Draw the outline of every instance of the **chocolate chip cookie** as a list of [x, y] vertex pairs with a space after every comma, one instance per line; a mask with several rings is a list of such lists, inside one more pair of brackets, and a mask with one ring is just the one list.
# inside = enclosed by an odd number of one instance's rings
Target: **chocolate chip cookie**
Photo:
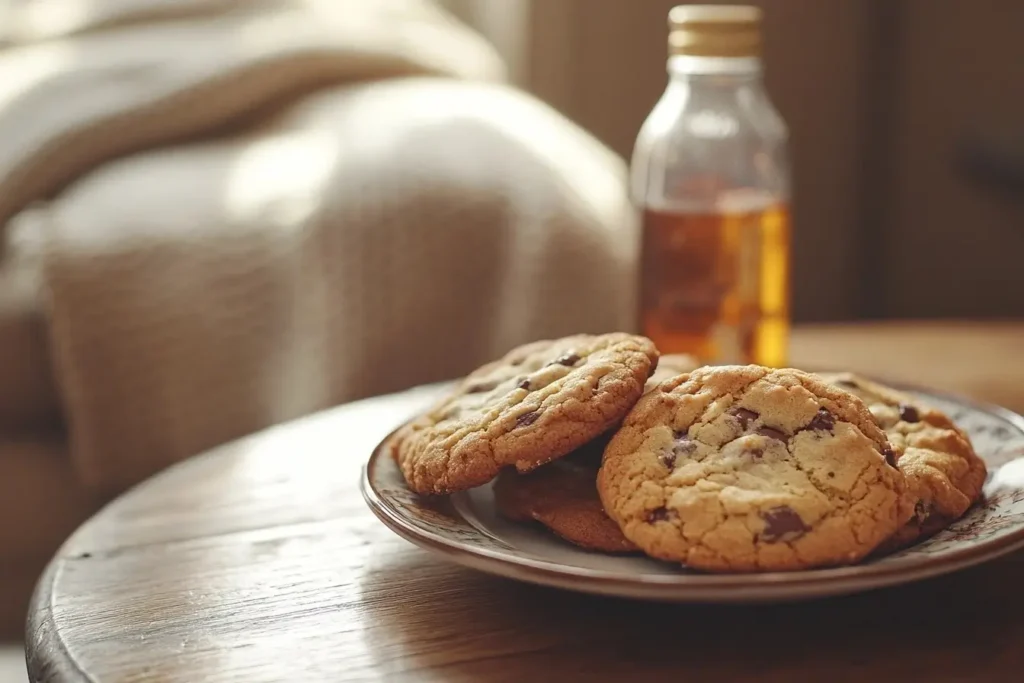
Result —
[[512, 521], [537, 521], [568, 542], [586, 549], [611, 553], [635, 552], [637, 547], [624, 537], [617, 524], [610, 519], [604, 511], [596, 489], [596, 477], [601, 454], [608, 438], [599, 438], [572, 454], [522, 475], [508, 468], [500, 474], [493, 487], [498, 510]]
[[481, 367], [463, 380], [453, 394], [398, 432], [393, 444], [395, 456], [410, 488], [420, 494], [445, 494], [478, 486], [492, 480], [502, 468], [512, 466], [523, 473], [572, 452], [617, 425], [640, 397], [646, 381], [657, 365], [658, 353], [650, 339], [622, 333], [600, 335], [581, 335], [527, 344], [511, 351], [504, 358]]
[[859, 397], [866, 405], [887, 436], [897, 453], [897, 465], [905, 476], [914, 507], [913, 516], [885, 546], [893, 548], [903, 546], [921, 537], [937, 532], [961, 516], [980, 498], [987, 471], [984, 461], [976, 454], [968, 437], [942, 412], [926, 406], [907, 394], [849, 373], [821, 374], [823, 379]]
[[909, 517], [903, 476], [895, 466], [895, 453], [862, 401], [813, 375], [792, 369], [773, 370], [758, 366], [704, 367], [661, 384], [638, 401], [606, 449], [597, 485], [604, 508], [628, 538], [650, 556], [709, 571], [755, 571], [792, 570], [857, 562], [891, 536]]
[[[612, 436], [608, 433], [566, 456], [526, 474], [518, 474], [513, 470], [506, 470], [499, 475], [494, 488], [498, 509], [512, 521], [537, 521], [567, 541], [586, 549], [612, 553], [637, 551], [636, 546], [626, 539], [619, 528], [604, 511], [596, 489], [596, 478], [604, 448]], [[661, 382], [693, 370], [700, 365], [694, 357], [684, 354], [670, 354], [659, 357], [657, 368], [645, 385], [644, 392], [654, 390]]]

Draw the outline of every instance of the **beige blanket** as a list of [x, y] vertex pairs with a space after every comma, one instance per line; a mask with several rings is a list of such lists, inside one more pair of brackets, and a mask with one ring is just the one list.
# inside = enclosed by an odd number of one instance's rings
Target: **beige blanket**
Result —
[[14, 4], [0, 26], [0, 170], [0, 224], [5, 223], [6, 256], [34, 264], [47, 299], [50, 345], [77, 468], [88, 483], [113, 492], [175, 461], [246, 433], [354, 398], [457, 375], [515, 344], [540, 336], [631, 326], [636, 222], [624, 191], [623, 164], [582, 131], [533, 99], [500, 84], [503, 66], [484, 41], [424, 0], [36, 0]]

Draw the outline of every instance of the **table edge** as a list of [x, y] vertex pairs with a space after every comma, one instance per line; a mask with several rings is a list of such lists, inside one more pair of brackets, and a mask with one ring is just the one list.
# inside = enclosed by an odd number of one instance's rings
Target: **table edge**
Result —
[[26, 618], [25, 645], [26, 664], [29, 680], [33, 683], [92, 683], [93, 679], [80, 668], [71, 656], [58, 632], [52, 617], [52, 587], [64, 561], [59, 555], [49, 563], [37, 582], [30, 601]]

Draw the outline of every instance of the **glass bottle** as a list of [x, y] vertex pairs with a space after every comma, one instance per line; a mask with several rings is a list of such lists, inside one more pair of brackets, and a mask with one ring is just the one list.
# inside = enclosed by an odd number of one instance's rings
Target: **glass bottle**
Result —
[[760, 55], [760, 12], [756, 7], [682, 5], [669, 12], [669, 85], [638, 133], [631, 165], [633, 199], [643, 212], [640, 329], [665, 353], [691, 353], [706, 363], [753, 363], [776, 367], [787, 364], [789, 327], [790, 177], [786, 150], [787, 128], [764, 91]]

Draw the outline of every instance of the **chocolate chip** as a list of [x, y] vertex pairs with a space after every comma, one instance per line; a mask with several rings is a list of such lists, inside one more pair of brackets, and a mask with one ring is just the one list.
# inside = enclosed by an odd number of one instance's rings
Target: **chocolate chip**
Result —
[[917, 522], [922, 522], [931, 514], [932, 506], [928, 503], [920, 499], [915, 505], [914, 512], [914, 517]]
[[890, 466], [895, 468], [897, 465], [897, 460], [894, 452], [892, 448], [889, 444], [885, 444], [880, 451], [880, 452], [884, 457], [886, 461]]
[[540, 411], [532, 411], [519, 416], [516, 421], [515, 426], [518, 427], [526, 426], [534, 423], [540, 415]]
[[518, 388], [523, 389], [529, 391], [531, 387], [531, 384], [529, 378], [523, 378], [517, 385]]
[[659, 456], [662, 463], [670, 469], [674, 469], [678, 456], [685, 456], [693, 454], [697, 448], [697, 444], [689, 438], [686, 432], [674, 432], [675, 440], [670, 449], [664, 452]]
[[581, 358], [578, 354], [570, 353], [561, 356], [551, 363], [552, 365], [557, 364], [569, 367], [574, 366]]
[[755, 433], [761, 436], [779, 441], [784, 443], [788, 441], [787, 435], [781, 431], [767, 426], [760, 427], [762, 428], [757, 429]]
[[471, 394], [482, 393], [492, 391], [499, 384], [495, 380], [490, 382], [485, 382], [474, 384], [468, 387], [465, 393]]
[[753, 448], [746, 451], [750, 456], [754, 458], [759, 458], [763, 456], [764, 450], [760, 448]]
[[831, 431], [835, 423], [835, 418], [826, 408], [820, 408], [814, 418], [808, 424], [804, 429], [815, 431]]
[[743, 408], [737, 408], [731, 411], [731, 414], [737, 418], [742, 428], [746, 429], [750, 423], [758, 418], [759, 414], [751, 410]]
[[673, 513], [670, 512], [665, 506], [649, 511], [646, 518], [648, 523], [652, 523], [669, 520]]
[[834, 478], [835, 476], [835, 472], [831, 472], [831, 471], [827, 473], [827, 476], [830, 478]]
[[920, 416], [918, 410], [913, 406], [906, 404], [900, 404], [899, 409], [900, 419], [905, 422], [912, 423], [920, 422]]
[[675, 440], [673, 446], [673, 451], [678, 455], [689, 455], [694, 453], [697, 448], [697, 444], [688, 436], [686, 432], [675, 432], [674, 435]]
[[781, 540], [795, 540], [811, 529], [806, 526], [799, 514], [788, 506], [779, 506], [763, 512], [761, 516], [765, 523], [765, 527], [760, 535], [760, 539], [769, 543]]

